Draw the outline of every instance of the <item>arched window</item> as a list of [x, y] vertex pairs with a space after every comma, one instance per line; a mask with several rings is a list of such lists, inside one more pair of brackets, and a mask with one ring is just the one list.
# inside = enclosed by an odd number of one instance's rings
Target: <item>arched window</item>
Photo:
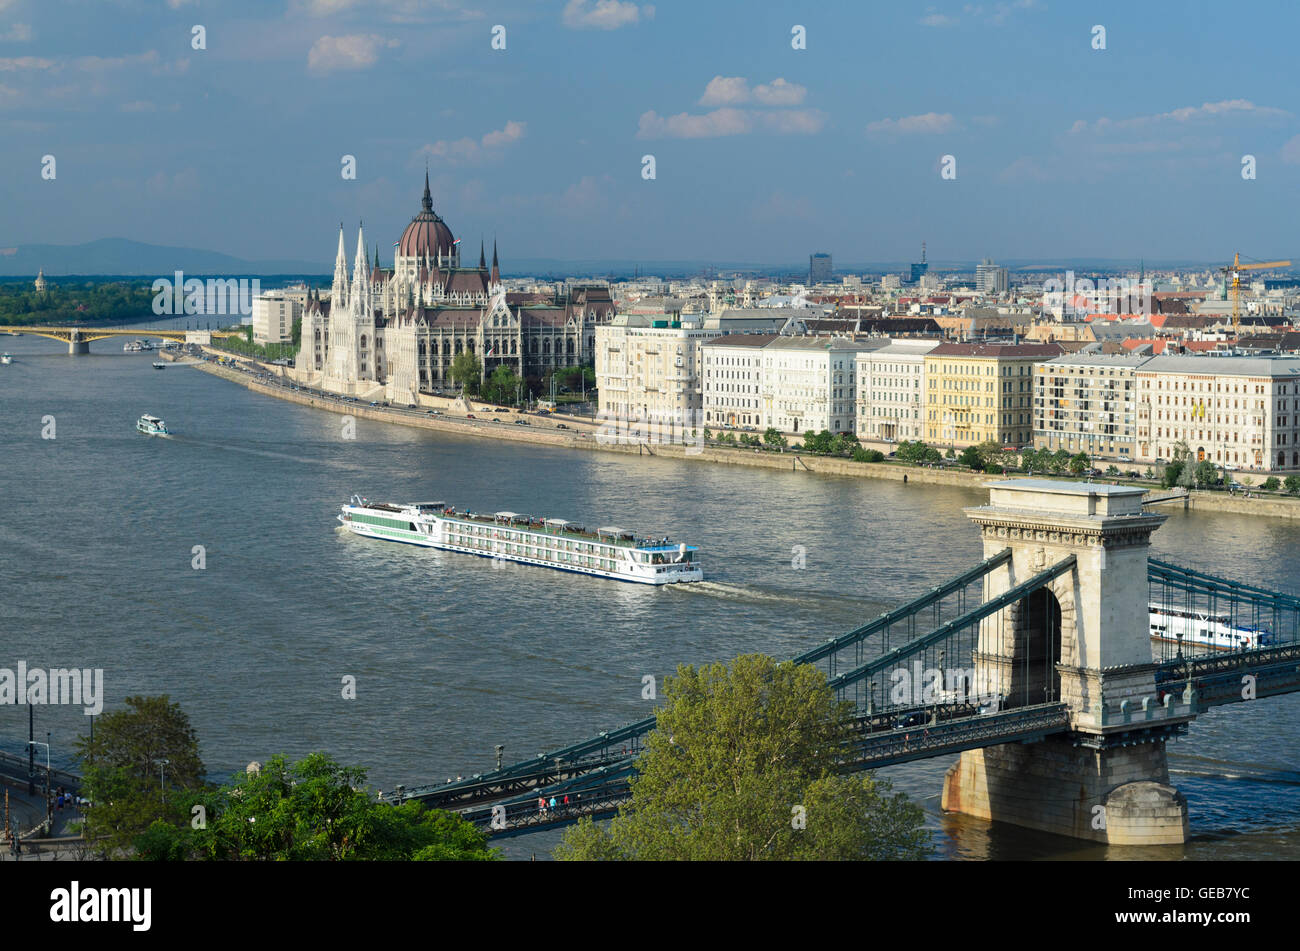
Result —
[[360, 349], [364, 351], [367, 347], [367, 338], [364, 333], [360, 338]]

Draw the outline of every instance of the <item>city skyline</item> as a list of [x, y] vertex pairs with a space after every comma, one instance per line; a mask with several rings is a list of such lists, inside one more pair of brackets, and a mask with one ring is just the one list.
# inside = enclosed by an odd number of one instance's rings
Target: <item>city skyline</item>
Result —
[[[1285, 222], [1300, 176], [1296, 78], [1275, 69], [1286, 48], [1287, 7], [1255, 4], [1249, 17], [1202, 3], [1175, 16], [1102, 3], [1084, 13], [1034, 0], [983, 5], [941, 3], [865, 14], [846, 3], [780, 10], [583, 0], [476, 10], [457, 2], [302, 0], [269, 10], [243, 3], [219, 11], [181, 0], [155, 10], [131, 2], [86, 9], [12, 0], [0, 4], [0, 120], [10, 146], [0, 155], [1, 249], [122, 237], [150, 244], [202, 248], [246, 259], [330, 259], [333, 249], [312, 244], [342, 221], [394, 235], [411, 219], [427, 161], [437, 210], [470, 242], [496, 239], [509, 260], [722, 261], [793, 267], [815, 250], [831, 251], [837, 263], [913, 261], [924, 239], [932, 261], [1092, 259], [1214, 262], [1238, 249], [1256, 258], [1292, 256]], [[341, 177], [345, 155], [356, 158], [356, 180]], [[47, 154], [56, 160], [53, 181], [41, 178]], [[944, 155], [954, 157], [956, 179], [944, 179]], [[1243, 178], [1243, 156], [1254, 156], [1254, 179]], [[643, 178], [646, 155], [654, 156], [654, 179]]]

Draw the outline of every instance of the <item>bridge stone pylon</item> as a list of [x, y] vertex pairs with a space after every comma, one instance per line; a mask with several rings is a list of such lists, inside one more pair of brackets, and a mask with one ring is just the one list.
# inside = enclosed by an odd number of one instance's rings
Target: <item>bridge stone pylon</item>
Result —
[[1143, 488], [1019, 478], [991, 483], [989, 504], [965, 510], [981, 528], [986, 558], [1010, 547], [1012, 559], [986, 576], [984, 597], [993, 598], [1073, 554], [1075, 566], [1027, 598], [982, 621], [974, 663], [977, 680], [1012, 705], [1065, 702], [1070, 712], [1071, 733], [1030, 744], [1007, 744], [964, 752], [944, 777], [943, 809], [1108, 844], [1168, 844], [1185, 842], [1188, 824], [1187, 801], [1169, 783], [1165, 742], [1192, 718], [1191, 707], [1179, 697], [1158, 695], [1150, 640], [1147, 563], [1150, 535], [1166, 518], [1143, 510]]

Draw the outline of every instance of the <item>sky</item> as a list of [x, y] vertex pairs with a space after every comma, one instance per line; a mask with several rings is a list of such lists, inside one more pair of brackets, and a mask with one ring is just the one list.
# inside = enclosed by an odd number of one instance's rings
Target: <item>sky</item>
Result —
[[[924, 239], [932, 262], [1090, 258], [1220, 261], [1239, 251], [1256, 260], [1300, 256], [1294, 232], [1300, 183], [1300, 74], [1294, 50], [1300, 10], [1292, 3], [840, 2], [545, 0], [290, 0], [286, 3], [194, 0], [0, 0], [0, 247], [34, 243], [73, 244], [110, 237], [218, 251], [253, 260], [273, 257], [332, 262], [342, 221], [351, 251], [359, 220], [385, 264], [419, 202], [427, 162], [437, 211], [470, 249], [497, 238], [506, 271], [512, 259], [797, 263], [825, 250], [841, 263], [916, 261]], [[344, 178], [344, 156], [355, 156], [355, 179]]]

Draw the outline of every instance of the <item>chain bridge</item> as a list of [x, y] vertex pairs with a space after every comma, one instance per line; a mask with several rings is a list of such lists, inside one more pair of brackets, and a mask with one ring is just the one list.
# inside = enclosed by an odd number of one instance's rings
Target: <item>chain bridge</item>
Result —
[[[837, 696], [854, 704], [856, 731], [840, 768], [847, 773], [949, 754], [961, 754], [944, 777], [943, 809], [1109, 844], [1170, 844], [1186, 840], [1189, 804], [1170, 783], [1165, 743], [1186, 734], [1190, 723], [1209, 708], [1261, 700], [1300, 689], [1300, 598], [1149, 558], [1149, 539], [1166, 517], [1144, 509], [1141, 488], [1018, 478], [990, 483], [990, 502], [965, 511], [982, 532], [985, 560], [905, 604], [792, 659], [821, 668]], [[648, 718], [495, 770], [445, 784], [398, 787], [393, 796], [459, 812], [497, 837], [514, 836], [613, 813], [630, 797], [629, 781], [656, 719]]]

